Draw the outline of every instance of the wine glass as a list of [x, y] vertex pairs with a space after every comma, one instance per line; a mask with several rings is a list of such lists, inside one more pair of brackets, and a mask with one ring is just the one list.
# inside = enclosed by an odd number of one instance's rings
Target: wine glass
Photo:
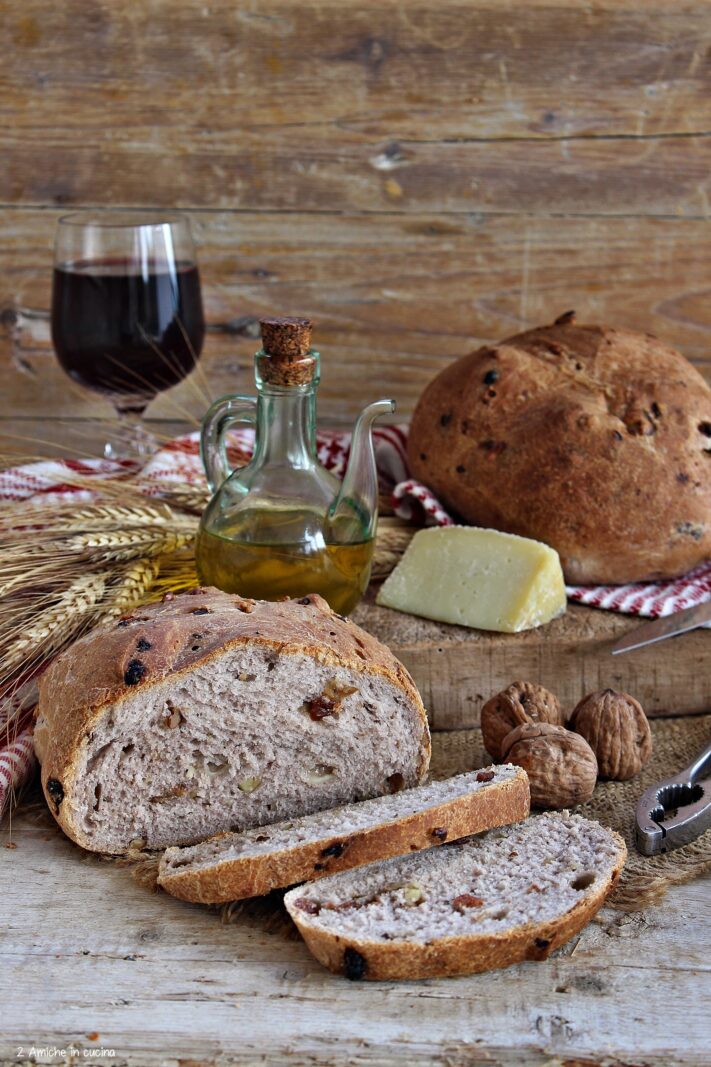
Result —
[[142, 460], [156, 448], [143, 420], [145, 409], [158, 393], [178, 383], [192, 371], [202, 349], [205, 331], [199, 274], [188, 218], [174, 213], [110, 212], [93, 214], [84, 212], [61, 217], [56, 233], [51, 319], [52, 341], [60, 364], [74, 381], [111, 399], [119, 418], [119, 433], [104, 447], [105, 458]]

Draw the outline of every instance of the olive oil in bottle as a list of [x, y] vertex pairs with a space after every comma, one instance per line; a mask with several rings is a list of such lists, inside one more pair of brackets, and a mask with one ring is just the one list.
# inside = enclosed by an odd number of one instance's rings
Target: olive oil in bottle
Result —
[[[257, 599], [295, 598], [318, 592], [340, 614], [349, 614], [363, 594], [369, 581], [377, 519], [378, 483], [371, 432], [374, 419], [395, 409], [392, 400], [382, 400], [369, 405], [360, 415], [352, 437], [348, 465], [342, 482], [319, 462], [316, 445], [316, 394], [319, 378], [320, 355], [310, 347], [311, 322], [301, 319], [274, 318], [261, 321], [263, 348], [255, 355], [256, 398], [235, 395], [221, 399], [207, 412], [202, 431], [202, 457], [213, 496], [202, 517], [195, 550], [200, 583]], [[252, 459], [246, 465], [230, 471], [224, 432], [237, 421], [255, 424], [255, 447]]]
[[222, 528], [219, 533], [203, 530], [199, 533], [196, 550], [198, 574], [201, 584], [216, 586], [226, 591], [257, 599], [274, 599], [319, 593], [339, 614], [348, 614], [360, 600], [368, 585], [374, 543], [372, 539], [353, 543], [328, 542], [322, 535], [317, 518], [309, 511], [253, 511], [247, 509], [233, 528]]

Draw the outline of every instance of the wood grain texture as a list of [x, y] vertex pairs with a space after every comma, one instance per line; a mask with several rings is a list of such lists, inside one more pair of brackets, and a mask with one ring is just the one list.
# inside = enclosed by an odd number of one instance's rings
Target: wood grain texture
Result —
[[[362, 0], [345, 8], [338, 0], [250, 0], [242, 3], [150, 0], [139, 5], [27, 0], [5, 6], [3, 34], [10, 43], [3, 68], [6, 98], [19, 105], [15, 128], [29, 143], [42, 137], [51, 149], [78, 142], [80, 130], [93, 135], [95, 177], [76, 171], [81, 184], [108, 176], [112, 155], [124, 146], [135, 160], [160, 159], [162, 143], [180, 155], [214, 154], [215, 165], [237, 162], [239, 170], [223, 174], [234, 195], [243, 192], [239, 181], [255, 157], [248, 150], [241, 161], [234, 150], [243, 130], [267, 138], [276, 130], [303, 128], [304, 133], [331, 127], [336, 134], [325, 154], [334, 158], [343, 143], [382, 137], [420, 141], [458, 141], [469, 139], [592, 137], [645, 137], [706, 133], [711, 129], [711, 74], [706, 55], [711, 36], [705, 3], [617, 0], [588, 4], [575, 0], [549, 0], [502, 5], [486, 0], [443, 0], [434, 7], [425, 0]], [[37, 184], [34, 196], [16, 171], [16, 200], [47, 202], [47, 174], [28, 176]], [[261, 196], [271, 171], [263, 163], [257, 184], [246, 184]], [[62, 190], [55, 186], [52, 195], [71, 196], [73, 176]]]
[[433, 729], [467, 729], [478, 725], [481, 706], [490, 697], [518, 679], [542, 684], [555, 693], [569, 713], [585, 694], [608, 687], [632, 693], [640, 702], [649, 716], [703, 713], [710, 708], [707, 665], [711, 643], [711, 632], [700, 629], [650, 647], [613, 657], [609, 651], [615, 641], [641, 624], [641, 619], [570, 604], [565, 615], [540, 628], [518, 634], [497, 634], [438, 623], [376, 606], [373, 589], [356, 609], [353, 619], [389, 646], [410, 671], [420, 691]]
[[[7, 154], [8, 183], [5, 202], [63, 207], [131, 203], [204, 210], [265, 211], [349, 211], [380, 214], [463, 213], [562, 216], [709, 218], [710, 133], [651, 136], [579, 136], [564, 134], [544, 139], [528, 134], [507, 138], [483, 137], [412, 139], [387, 134], [367, 136], [328, 124], [311, 127], [298, 122], [264, 130], [259, 127], [213, 133], [208, 144], [202, 129], [112, 130], [109, 142], [97, 150], [94, 136], [88, 140], [86, 127], [54, 132], [48, 146], [45, 128], [17, 131], [0, 138], [0, 149]], [[57, 156], [57, 167], [46, 168], [47, 151]]]
[[[379, 395], [394, 395], [398, 403], [398, 418], [407, 417], [426, 382], [448, 361], [482, 341], [499, 338], [552, 319], [566, 308], [575, 307], [582, 321], [602, 321], [653, 332], [680, 348], [708, 375], [710, 371], [711, 304], [707, 285], [711, 274], [711, 244], [706, 226], [694, 220], [458, 216], [259, 214], [204, 212], [194, 215], [209, 327], [202, 365], [207, 391], [196, 375], [155, 402], [150, 412], [157, 417], [202, 416], [208, 394], [252, 390], [252, 356], [257, 346], [258, 316], [266, 313], [305, 314], [316, 321], [315, 342], [324, 354], [320, 406], [322, 420], [335, 424], [349, 423], [363, 404]], [[51, 348], [48, 319], [52, 234], [57, 212], [20, 209], [0, 210], [0, 391], [12, 415], [91, 416], [109, 412], [106, 403], [73, 386], [58, 367]]]
[[[17, 416], [96, 416], [108, 410], [102, 401], [70, 388], [51, 357], [47, 321], [53, 228], [59, 211], [88, 205], [181, 206], [192, 214], [198, 240], [210, 330], [203, 363], [214, 394], [249, 387], [257, 317], [264, 312], [311, 314], [325, 358], [322, 416], [343, 425], [377, 392], [394, 392], [406, 417], [423, 385], [444, 363], [480, 340], [491, 340], [543, 322], [572, 305], [586, 318], [660, 333], [708, 372], [711, 325], [708, 178], [711, 155], [711, 26], [704, 0], [667, 4], [654, 0], [528, 0], [501, 6], [486, 0], [407, 1], [255, 0], [155, 0], [139, 5], [115, 5], [106, 0], [9, 0], [0, 16], [6, 48], [0, 85], [0, 105], [8, 120], [0, 125], [0, 227], [0, 393]], [[157, 402], [152, 413], [161, 418], [202, 414], [206, 399], [188, 383]]]
[[[232, 925], [221, 925], [217, 913], [139, 888], [124, 868], [81, 852], [42, 817], [18, 817], [12, 829], [13, 850], [0, 850], [0, 962], [4, 983], [0, 1063], [18, 1063], [17, 1046], [47, 1045], [116, 1050], [111, 1063], [168, 1067], [190, 1064], [330, 1065], [363, 1067], [429, 1064], [439, 1067], [558, 1064], [667, 1067], [672, 1063], [700, 1067], [708, 1063], [708, 1001], [711, 994], [711, 899], [709, 879], [675, 889], [660, 907], [633, 915], [606, 911], [551, 960], [469, 978], [369, 985], [348, 982], [323, 970], [295, 935], [289, 920], [274, 918], [274, 903], [256, 901], [242, 906]], [[692, 938], [688, 916], [695, 916]]]

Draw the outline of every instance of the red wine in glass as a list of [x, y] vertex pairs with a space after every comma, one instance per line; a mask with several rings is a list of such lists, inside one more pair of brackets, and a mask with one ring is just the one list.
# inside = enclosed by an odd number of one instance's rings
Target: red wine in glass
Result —
[[144, 456], [152, 446], [141, 420], [146, 407], [158, 393], [178, 383], [192, 371], [201, 352], [205, 331], [199, 276], [187, 220], [180, 216], [156, 219], [108, 213], [90, 218], [79, 214], [60, 220], [54, 269], [51, 318], [53, 343], [60, 365], [74, 381], [111, 399], [124, 426], [123, 440], [105, 447], [105, 455], [117, 458]]

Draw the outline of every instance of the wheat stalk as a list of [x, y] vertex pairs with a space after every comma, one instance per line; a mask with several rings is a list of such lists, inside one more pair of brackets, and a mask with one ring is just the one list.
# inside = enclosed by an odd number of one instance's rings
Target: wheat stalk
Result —
[[170, 489], [162, 492], [160, 498], [169, 504], [197, 514], [202, 514], [210, 499], [210, 494], [207, 489], [185, 483], [179, 483]]
[[26, 566], [20, 568], [13, 574], [11, 569], [7, 564], [7, 558], [0, 567], [0, 573], [4, 573], [5, 579], [0, 582], [0, 613], [9, 606], [8, 596], [12, 593], [27, 586], [28, 578], [35, 584], [44, 581], [51, 581], [56, 575], [56, 565], [51, 562], [36, 566], [29, 574]]
[[194, 553], [188, 549], [181, 552], [164, 557], [159, 560], [159, 572], [150, 592], [150, 599], [157, 599], [167, 592], [182, 592], [195, 586], [198, 582]]
[[70, 552], [83, 554], [90, 551], [93, 559], [101, 559], [121, 561], [143, 556], [152, 558], [179, 550], [194, 541], [195, 532], [181, 532], [177, 530], [159, 531], [149, 530], [111, 531], [105, 533], [95, 532], [73, 536], [62, 543], [64, 549]]
[[150, 526], [191, 529], [195, 526], [194, 517], [178, 514], [165, 503], [159, 502], [143, 505], [92, 505], [78, 510], [74, 507], [54, 507], [48, 518], [46, 506], [34, 504], [19, 504], [10, 511], [0, 509], [0, 535], [6, 531], [13, 534], [22, 528], [31, 529], [35, 538], [54, 537], [59, 533], [85, 533], [94, 530], [117, 528], [123, 529], [142, 528]]
[[[48, 506], [25, 500], [0, 508], [0, 692], [8, 698], [50, 660], [87, 630], [167, 591], [167, 587], [184, 588], [196, 582], [192, 547], [198, 522], [175, 501], [144, 498], [127, 479], [85, 479], [84, 484], [96, 496], [90, 503]], [[8, 712], [7, 735], [21, 718], [20, 708]], [[153, 588], [164, 569], [159, 586]]]
[[39, 615], [34, 622], [22, 635], [11, 642], [5, 651], [4, 664], [6, 668], [23, 659], [30, 652], [35, 652], [41, 647], [46, 651], [66, 642], [66, 640], [85, 624], [87, 615], [92, 612], [106, 587], [106, 576], [101, 573], [83, 575], [72, 582], [59, 596], [57, 602]]
[[160, 565], [157, 559], [141, 558], [131, 563], [123, 572], [119, 580], [111, 589], [111, 598], [107, 603], [103, 614], [106, 619], [113, 619], [124, 614], [136, 605], [145, 601], [152, 587], [160, 569]]
[[163, 503], [128, 505], [122, 504], [98, 504], [89, 506], [79, 510], [68, 509], [64, 512], [56, 510], [49, 522], [45, 524], [47, 528], [59, 528], [69, 530], [78, 529], [83, 532], [106, 525], [120, 526], [122, 528], [144, 525], [148, 522], [152, 525], [173, 525], [179, 517]]

